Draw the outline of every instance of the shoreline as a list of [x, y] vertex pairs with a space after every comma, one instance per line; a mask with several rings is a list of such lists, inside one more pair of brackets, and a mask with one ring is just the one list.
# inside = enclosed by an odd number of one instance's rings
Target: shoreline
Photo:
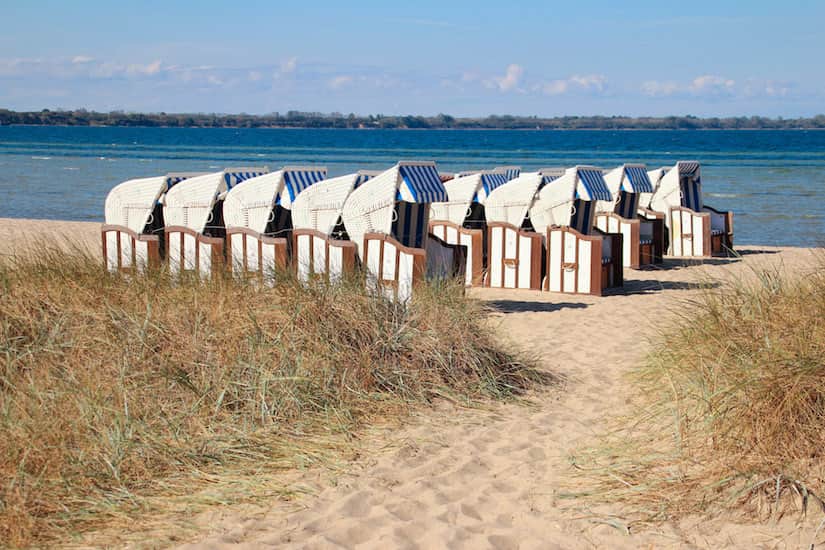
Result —
[[[94, 239], [100, 240], [100, 227], [105, 222], [101, 221], [34, 218], [0, 216], [0, 234], [11, 232], [18, 233], [25, 227], [39, 234], [51, 232], [57, 233], [61, 237], [72, 237], [71, 233], [67, 235], [63, 234], [63, 230], [70, 229], [78, 231], [83, 238], [89, 240], [94, 233]], [[762, 248], [766, 247], [782, 249], [816, 250], [822, 248], [818, 246], [806, 246], [794, 244], [768, 244], [762, 243], [736, 242], [736, 247]], [[4, 242], [0, 240], [0, 252], [9, 245], [9, 238]]]
[[705, 131], [714, 132], [767, 131], [787, 131], [791, 132], [806, 131], [825, 131], [825, 128], [806, 128], [802, 127], [780, 128], [505, 128], [491, 127], [457, 128], [448, 127], [438, 128], [406, 128], [402, 127], [384, 128], [376, 128], [292, 126], [190, 126], [142, 125], [56, 124], [0, 124], [0, 128], [7, 127], [49, 127], [72, 128], [125, 128], [148, 129], [152, 128], [165, 129], [217, 129], [278, 130], [332, 130], [355, 131], [488, 131], [505, 131], [538, 132], [552, 131], [567, 132], [585, 131], [592, 132], [624, 132], [628, 131], [655, 132], [700, 132]]

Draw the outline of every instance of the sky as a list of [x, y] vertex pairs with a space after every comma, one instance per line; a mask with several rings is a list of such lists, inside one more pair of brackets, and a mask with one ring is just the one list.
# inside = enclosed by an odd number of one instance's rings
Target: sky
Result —
[[146, 0], [137, 2], [2, 0], [3, 28], [0, 38], [0, 108], [23, 110], [75, 108], [153, 112], [282, 113], [290, 110], [368, 114], [403, 114], [473, 116], [496, 114], [549, 116], [582, 115], [810, 116], [825, 112], [825, 0], [564, 1], [534, 0], [499, 2], [451, 0], [381, 1], [222, 1]]

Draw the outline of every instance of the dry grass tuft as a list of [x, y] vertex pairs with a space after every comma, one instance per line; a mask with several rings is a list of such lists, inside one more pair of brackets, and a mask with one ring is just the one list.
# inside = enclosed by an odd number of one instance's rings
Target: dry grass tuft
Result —
[[133, 278], [111, 276], [89, 255], [42, 250], [35, 260], [14, 259], [0, 266], [0, 539], [7, 545], [42, 545], [61, 537], [124, 522], [145, 510], [145, 495], [185, 497], [224, 474], [273, 472], [322, 461], [345, 450], [351, 433], [367, 423], [396, 416], [441, 394], [465, 401], [486, 397], [504, 398], [521, 392], [537, 376], [533, 370], [493, 340], [479, 303], [464, 298], [458, 287], [423, 288], [407, 309], [366, 293], [361, 283], [303, 286], [287, 275], [272, 289], [220, 279], [203, 285], [191, 281], [171, 286], [161, 272]]
[[622, 427], [607, 437], [603, 445], [575, 457], [575, 463], [598, 486], [588, 493], [598, 501], [618, 500], [638, 512], [634, 520], [645, 523], [725, 510], [763, 519], [777, 518], [791, 510], [804, 513], [812, 507], [825, 510], [825, 399], [825, 263], [810, 273], [792, 279], [778, 269], [757, 272], [746, 282], [705, 289], [698, 300], [665, 330], [649, 355], [646, 365], [633, 375], [634, 393], [637, 397], [633, 415], [621, 420]]

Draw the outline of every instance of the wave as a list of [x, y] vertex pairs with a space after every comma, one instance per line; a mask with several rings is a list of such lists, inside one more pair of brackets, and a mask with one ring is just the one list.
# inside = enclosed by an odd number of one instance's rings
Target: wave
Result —
[[752, 195], [747, 193], [746, 194], [728, 193], [722, 193], [702, 192], [706, 196], [716, 198], [734, 198], [747, 197]]
[[32, 156], [31, 159], [34, 160], [50, 160], [53, 158], [49, 156]]

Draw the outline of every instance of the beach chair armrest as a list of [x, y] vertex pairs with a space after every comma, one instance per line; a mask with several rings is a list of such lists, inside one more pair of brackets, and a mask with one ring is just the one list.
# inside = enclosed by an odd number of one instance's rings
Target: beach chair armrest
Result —
[[666, 214], [659, 212], [646, 208], [639, 208], [637, 212], [638, 216], [643, 219], [652, 220], [659, 219], [664, 220]]
[[730, 234], [734, 231], [732, 225], [733, 219], [733, 213], [728, 211], [721, 211], [706, 205], [703, 208], [703, 212], [709, 213], [711, 217], [711, 230], [714, 232], [724, 234]]

